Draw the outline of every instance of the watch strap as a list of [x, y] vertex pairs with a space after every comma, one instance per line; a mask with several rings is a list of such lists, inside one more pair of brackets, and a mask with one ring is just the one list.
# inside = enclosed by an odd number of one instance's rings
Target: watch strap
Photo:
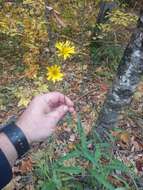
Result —
[[17, 152], [18, 156], [18, 158], [21, 158], [30, 148], [30, 147], [25, 135], [21, 129], [13, 122], [5, 126], [2, 130], [3, 134], [4, 132], [5, 134], [14, 146]]

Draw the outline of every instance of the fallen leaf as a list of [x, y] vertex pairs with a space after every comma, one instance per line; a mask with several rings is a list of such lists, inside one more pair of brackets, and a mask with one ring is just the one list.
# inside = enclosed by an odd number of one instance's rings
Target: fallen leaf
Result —
[[74, 136], [76, 135], [72, 134], [69, 139], [69, 141], [74, 142], [76, 137]]
[[130, 139], [130, 135], [127, 133], [121, 133], [119, 138], [120, 138], [121, 141], [127, 144], [128, 142], [129, 144]]
[[123, 183], [118, 179], [113, 176], [109, 175], [108, 178], [109, 181], [116, 186], [121, 187], [119, 186], [123, 186]]
[[143, 156], [141, 157], [139, 157], [137, 161], [136, 159], [136, 163], [135, 161], [136, 164], [136, 167], [139, 172], [143, 172]]
[[31, 172], [33, 167], [33, 162], [31, 158], [29, 157], [27, 158], [25, 159], [27, 160], [22, 160], [21, 165], [19, 167], [20, 172], [23, 174], [24, 173]]
[[137, 138], [133, 136], [131, 139], [131, 143], [132, 147], [131, 151], [133, 152], [134, 151], [143, 151], [143, 145]]
[[11, 180], [9, 184], [3, 189], [6, 190], [11, 190], [15, 189], [15, 185], [14, 180]]
[[56, 12], [53, 12], [53, 14], [58, 24], [63, 27], [66, 27], [66, 25], [62, 19], [58, 16]]
[[68, 144], [68, 149], [71, 150], [75, 149], [76, 145], [75, 147], [75, 144], [71, 143]]

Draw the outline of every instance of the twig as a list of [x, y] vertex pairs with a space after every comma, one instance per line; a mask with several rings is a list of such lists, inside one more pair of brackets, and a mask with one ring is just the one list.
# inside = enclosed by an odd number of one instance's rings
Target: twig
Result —
[[95, 93], [95, 89], [94, 89], [90, 91], [89, 91], [75, 100], [75, 102], [77, 102], [86, 96], [93, 93], [94, 91]]

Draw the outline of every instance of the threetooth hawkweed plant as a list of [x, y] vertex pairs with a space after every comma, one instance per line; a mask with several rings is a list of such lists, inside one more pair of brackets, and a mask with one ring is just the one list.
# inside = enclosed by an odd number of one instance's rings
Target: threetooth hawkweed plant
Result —
[[71, 57], [72, 54], [75, 54], [75, 48], [72, 42], [68, 41], [64, 42], [57, 42], [55, 46], [58, 50], [57, 53], [59, 57], [63, 57], [64, 61], [65, 60], [70, 57]]

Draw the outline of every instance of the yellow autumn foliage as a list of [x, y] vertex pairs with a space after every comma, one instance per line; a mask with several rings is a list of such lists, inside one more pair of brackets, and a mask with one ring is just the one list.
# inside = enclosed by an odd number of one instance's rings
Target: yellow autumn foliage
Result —
[[28, 84], [25, 86], [21, 86], [16, 89], [13, 90], [13, 94], [17, 97], [18, 101], [18, 107], [26, 107], [33, 97], [41, 93], [45, 93], [48, 92], [48, 85], [44, 83], [43, 84], [43, 80], [42, 78], [38, 78], [34, 81], [33, 86], [34, 87], [30, 87]]
[[126, 13], [123, 11], [117, 9], [108, 14], [109, 21], [106, 23], [100, 24], [99, 27], [101, 29], [103, 33], [107, 35], [110, 32], [115, 32], [121, 29], [126, 29], [124, 28], [131, 26], [129, 25], [134, 25], [137, 21], [138, 17], [137, 16], [130, 13]]
[[138, 18], [137, 16], [130, 13], [126, 13], [122, 11], [117, 9], [118, 10], [115, 10], [108, 14], [109, 20], [111, 23], [117, 26], [121, 26], [126, 27], [133, 23], [133, 24], [136, 23], [136, 22]]
[[[23, 3], [15, 4], [11, 2], [5, 2], [3, 5], [2, 11], [0, 13], [0, 31], [5, 34], [7, 35], [14, 36], [20, 36], [22, 40], [22, 47], [27, 50], [23, 56], [23, 63], [27, 64], [28, 65], [33, 65], [38, 64], [39, 50], [41, 46], [42, 42], [47, 41], [48, 37], [45, 19], [44, 15], [45, 11], [45, 5], [44, 0], [39, 0], [35, 1], [29, 0], [24, 0]], [[31, 78], [36, 75], [38, 71], [38, 67], [34, 65], [34, 70], [32, 66], [28, 66], [29, 70], [26, 70], [28, 73], [29, 78], [32, 73]], [[32, 72], [35, 71], [35, 73]]]

